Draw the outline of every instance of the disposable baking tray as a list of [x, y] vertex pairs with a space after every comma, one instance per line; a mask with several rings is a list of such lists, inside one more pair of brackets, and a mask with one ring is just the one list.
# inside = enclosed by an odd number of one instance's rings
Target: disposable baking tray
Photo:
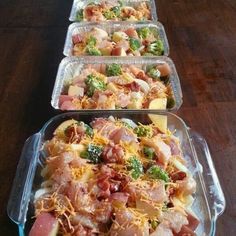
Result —
[[[174, 107], [167, 110], [173, 111], [178, 110], [182, 103], [182, 92], [179, 78], [174, 65], [173, 61], [169, 58], [164, 56], [158, 57], [100, 57], [96, 57], [96, 61], [93, 57], [85, 56], [87, 57], [67, 57], [62, 60], [59, 66], [56, 78], [52, 95], [51, 104], [55, 109], [59, 109], [59, 96], [62, 94], [64, 86], [70, 82], [75, 76], [79, 75], [81, 71], [86, 65], [91, 64], [110, 64], [115, 63], [123, 65], [142, 65], [144, 69], [148, 65], [168, 63], [171, 69], [170, 79], [169, 77], [171, 87], [173, 92], [173, 97], [175, 101]], [[86, 112], [90, 110], [85, 109], [80, 111]], [[150, 111], [150, 109], [140, 109], [143, 110]], [[112, 110], [115, 111], [121, 111], [119, 110]], [[97, 110], [93, 110], [96, 112]]]
[[[69, 20], [73, 22], [78, 21], [76, 16], [78, 11], [85, 8], [89, 3], [99, 3], [102, 1], [100, 0], [74, 0], [73, 3], [69, 18]], [[157, 14], [157, 12], [155, 2], [154, 0], [126, 0], [122, 1], [125, 6], [130, 6], [132, 7], [143, 2], [145, 2], [148, 4], [151, 14], [151, 20], [155, 21], [158, 19]]]
[[[197, 183], [197, 189], [194, 197], [195, 199], [192, 206], [193, 211], [196, 213], [200, 220], [200, 224], [195, 233], [200, 236], [214, 236], [216, 231], [216, 223], [217, 219], [223, 212], [225, 208], [225, 200], [214, 166], [207, 144], [204, 138], [186, 126], [183, 120], [177, 116], [171, 113], [155, 112], [150, 113], [132, 112], [127, 113], [121, 112], [114, 117], [131, 119], [135, 122], [149, 123], [148, 114], [153, 114], [166, 115], [168, 122], [168, 129], [176, 131], [175, 135], [179, 137], [184, 157], [186, 159], [187, 165]], [[114, 114], [110, 112], [105, 113], [99, 112], [96, 114], [89, 112], [86, 114], [78, 112], [68, 112], [56, 116], [48, 121], [39, 132], [29, 137], [25, 143], [18, 165], [9, 200], [7, 208], [8, 215], [18, 226], [20, 236], [27, 235], [33, 221], [34, 211], [33, 202], [35, 191], [40, 188], [40, 185], [43, 181], [40, 173], [44, 165], [45, 155], [43, 148], [43, 144], [53, 136], [53, 132], [58, 125], [64, 121], [72, 118], [78, 120], [88, 123], [96, 117], [107, 117]]]
[[167, 56], [169, 55], [169, 46], [164, 27], [160, 22], [154, 22], [150, 21], [150, 22], [124, 22], [102, 23], [72, 23], [68, 28], [66, 39], [64, 47], [63, 54], [66, 56], [72, 56], [73, 44], [72, 40], [72, 36], [79, 33], [80, 34], [86, 33], [95, 27], [100, 28], [106, 31], [109, 35], [114, 32], [117, 31], [121, 30], [123, 31], [128, 28], [133, 28], [137, 29], [143, 27], [153, 28], [157, 30], [159, 36], [163, 43], [164, 47], [164, 55]]

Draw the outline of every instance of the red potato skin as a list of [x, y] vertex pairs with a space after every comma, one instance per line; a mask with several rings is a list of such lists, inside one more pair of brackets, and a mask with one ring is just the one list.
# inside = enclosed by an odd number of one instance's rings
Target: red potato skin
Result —
[[158, 65], [155, 67], [160, 71], [161, 75], [161, 77], [167, 76], [170, 75], [171, 71], [171, 70], [170, 66], [166, 63]]
[[49, 213], [48, 213], [44, 212], [46, 213], [41, 213], [36, 219], [29, 233], [29, 236], [50, 236], [51, 232], [53, 231], [54, 227], [57, 227], [58, 222], [56, 218]]
[[118, 48], [114, 48], [111, 53], [111, 55], [116, 56], [121, 56], [122, 50], [122, 48], [120, 47], [116, 47]]

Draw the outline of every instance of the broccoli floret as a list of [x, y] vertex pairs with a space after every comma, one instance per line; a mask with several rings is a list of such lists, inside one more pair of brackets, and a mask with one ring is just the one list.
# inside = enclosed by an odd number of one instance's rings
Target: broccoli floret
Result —
[[86, 46], [86, 53], [89, 55], [97, 56], [101, 56], [102, 54], [100, 50], [93, 46], [92, 47], [88, 46]]
[[121, 9], [120, 6], [115, 6], [111, 8], [111, 11], [114, 13], [115, 17], [119, 17], [121, 13]]
[[85, 81], [85, 83], [87, 86], [87, 95], [90, 97], [92, 97], [96, 89], [97, 90], [105, 90], [106, 88], [106, 84], [97, 77], [91, 74], [92, 75], [88, 75]]
[[138, 50], [141, 46], [141, 44], [139, 40], [134, 38], [130, 38], [129, 40], [130, 48], [134, 51]]
[[118, 3], [121, 8], [122, 6], [123, 8], [124, 4], [123, 0], [118, 0]]
[[174, 98], [170, 97], [168, 97], [167, 100], [167, 108], [169, 108], [169, 109], [174, 107], [175, 106], [175, 102]]
[[76, 21], [83, 21], [84, 16], [83, 15], [83, 9], [80, 9], [77, 13], [76, 19], [78, 20]]
[[161, 74], [159, 70], [155, 68], [150, 69], [147, 73], [147, 75], [156, 80], [160, 78]]
[[150, 178], [155, 179], [160, 179], [166, 182], [168, 182], [170, 179], [167, 172], [160, 168], [159, 166], [154, 165], [152, 166], [148, 169], [146, 173], [148, 174]]
[[137, 135], [139, 137], [151, 137], [152, 135], [152, 131], [150, 127], [141, 126], [137, 126], [134, 130], [134, 131]]
[[151, 220], [150, 224], [151, 224], [152, 229], [155, 230], [159, 224], [160, 223], [156, 220]]
[[122, 72], [121, 67], [120, 65], [113, 63], [114, 64], [107, 65], [106, 68], [106, 75], [109, 76], [116, 76], [121, 75]]
[[134, 179], [138, 179], [139, 177], [143, 172], [143, 168], [142, 164], [139, 159], [138, 160], [136, 156], [131, 156], [133, 157], [130, 157], [128, 161], [129, 165], [128, 164], [128, 169], [132, 171], [131, 175]]
[[87, 159], [94, 164], [100, 163], [101, 161], [101, 156], [103, 149], [101, 146], [97, 146], [93, 144], [89, 144], [87, 150], [84, 151], [80, 153], [81, 158], [83, 158]]
[[153, 148], [148, 147], [144, 147], [143, 150], [144, 155], [149, 159], [153, 159], [155, 155], [155, 152]]
[[164, 54], [164, 46], [162, 41], [161, 40], [157, 40], [153, 42], [148, 45], [147, 52], [151, 53], [155, 55], [159, 56]]
[[149, 36], [150, 32], [150, 29], [148, 27], [145, 27], [137, 29], [137, 32], [139, 36], [141, 39], [145, 39]]
[[109, 20], [115, 18], [116, 16], [116, 15], [113, 11], [109, 10], [108, 10], [103, 13], [103, 14], [105, 18]]
[[90, 36], [87, 41], [87, 43], [86, 41], [87, 46], [94, 47], [96, 46], [96, 42], [97, 42], [96, 38], [92, 36]]

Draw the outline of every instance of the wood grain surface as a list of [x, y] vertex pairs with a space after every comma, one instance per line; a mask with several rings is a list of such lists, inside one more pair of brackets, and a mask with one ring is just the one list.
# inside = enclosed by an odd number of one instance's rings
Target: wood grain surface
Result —
[[[159, 19], [164, 25], [170, 46], [170, 56], [175, 62], [182, 86], [184, 102], [177, 114], [184, 119], [189, 126], [203, 135], [208, 142], [217, 172], [225, 194], [227, 205], [225, 212], [218, 220], [216, 235], [220, 236], [224, 235], [231, 236], [236, 235], [236, 0], [157, 0], [157, 8]], [[62, 52], [67, 29], [69, 23], [68, 18], [73, 0], [0, 0], [0, 109], [1, 113], [0, 138], [1, 148], [0, 155], [0, 236], [12, 236], [17, 235], [17, 227], [7, 218], [6, 207], [17, 164], [23, 144], [27, 137], [38, 131], [49, 118], [56, 114], [49, 103], [59, 62], [63, 57]]]

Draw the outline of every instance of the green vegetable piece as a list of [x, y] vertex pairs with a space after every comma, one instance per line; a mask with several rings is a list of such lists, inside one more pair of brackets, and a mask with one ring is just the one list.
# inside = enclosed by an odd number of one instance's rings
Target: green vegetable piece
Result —
[[96, 38], [92, 36], [90, 36], [86, 43], [87, 45], [91, 47], [95, 47], [96, 46], [96, 42], [97, 42]]
[[130, 38], [129, 40], [130, 48], [134, 51], [138, 50], [141, 46], [141, 44], [139, 40], [134, 38]]
[[95, 47], [86, 46], [86, 53], [89, 55], [97, 56], [101, 56], [102, 54], [100, 50]]
[[159, 56], [164, 54], [164, 46], [162, 41], [161, 40], [157, 40], [153, 42], [148, 45], [147, 52], [151, 53], [155, 55]]
[[105, 90], [106, 88], [106, 84], [98, 78], [92, 74], [91, 74], [89, 75], [88, 75], [85, 81], [85, 83], [87, 86], [87, 95], [90, 97], [92, 97], [96, 89], [97, 90]]
[[116, 76], [121, 75], [122, 72], [121, 67], [120, 65], [113, 63], [114, 64], [107, 65], [106, 68], [106, 75], [109, 76]]
[[155, 68], [153, 68], [146, 73], [152, 78], [156, 80], [160, 78], [161, 74], [159, 70]]
[[151, 134], [151, 129], [150, 127], [138, 126], [134, 129], [134, 131], [137, 135], [139, 137], [149, 137], [153, 136]]
[[141, 162], [139, 162], [141, 161], [136, 158], [138, 157], [133, 156], [129, 158], [128, 163], [129, 161], [129, 165], [128, 167], [132, 172], [131, 174], [132, 178], [136, 179], [140, 178], [139, 177], [143, 172], [143, 167]]
[[83, 15], [83, 9], [80, 9], [77, 13], [76, 17], [77, 21], [83, 21], [84, 16]]
[[150, 32], [150, 29], [147, 27], [144, 27], [137, 29], [137, 32], [139, 36], [141, 39], [145, 39], [149, 36]]
[[93, 144], [89, 144], [87, 150], [80, 153], [80, 156], [83, 158], [87, 159], [94, 164], [100, 163], [101, 161], [101, 156], [103, 149], [101, 146], [97, 146]]
[[121, 9], [120, 6], [115, 6], [111, 8], [111, 11], [114, 13], [115, 17], [119, 17], [121, 13]]
[[170, 179], [167, 172], [160, 168], [159, 166], [154, 165], [152, 166], [148, 169], [146, 173], [151, 177], [149, 178], [156, 179], [160, 179], [166, 182], [168, 182]]
[[85, 124], [86, 131], [85, 131], [88, 136], [92, 137], [94, 133], [93, 134], [93, 130], [89, 125]]
[[122, 0], [118, 0], [119, 6], [122, 7], [124, 6], [124, 1]]
[[155, 230], [159, 224], [160, 223], [156, 220], [151, 220], [151, 225], [152, 229], [154, 229]]
[[109, 10], [108, 10], [103, 13], [103, 14], [106, 19], [110, 20], [116, 17], [116, 15], [113, 11]]
[[169, 108], [169, 109], [174, 107], [175, 106], [175, 102], [174, 98], [170, 97], [168, 97], [167, 100], [167, 108]]
[[144, 155], [149, 159], [153, 159], [155, 155], [155, 152], [153, 148], [148, 147], [144, 147], [143, 150]]

